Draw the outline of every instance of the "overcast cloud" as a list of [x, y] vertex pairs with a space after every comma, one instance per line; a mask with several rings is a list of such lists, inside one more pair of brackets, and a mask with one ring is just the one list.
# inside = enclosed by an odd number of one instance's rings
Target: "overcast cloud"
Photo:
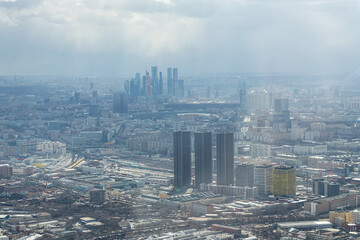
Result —
[[190, 73], [213, 72], [267, 72], [350, 73], [360, 69], [360, 1], [356, 0], [233, 0], [55, 0], [0, 0], [0, 74], [98, 74], [123, 75], [146, 70], [152, 65], [157, 65], [163, 70], [168, 66], [178, 66], [182, 72]]

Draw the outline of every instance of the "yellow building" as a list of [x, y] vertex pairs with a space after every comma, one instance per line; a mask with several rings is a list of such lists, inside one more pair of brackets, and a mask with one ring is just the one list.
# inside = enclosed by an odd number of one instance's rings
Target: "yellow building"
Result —
[[336, 224], [336, 219], [339, 218], [344, 219], [342, 220], [346, 223], [351, 223], [353, 222], [352, 215], [353, 215], [351, 211], [348, 212], [344, 211], [342, 212], [330, 212], [329, 215], [329, 219], [331, 223]]
[[294, 167], [286, 166], [278, 166], [273, 169], [273, 180], [272, 191], [274, 195], [279, 196], [288, 196], [296, 194], [296, 170]]

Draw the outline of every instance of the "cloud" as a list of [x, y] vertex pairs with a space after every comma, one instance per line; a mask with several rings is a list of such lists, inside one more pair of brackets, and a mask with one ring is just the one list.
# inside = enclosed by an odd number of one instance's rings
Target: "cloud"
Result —
[[356, 68], [360, 57], [358, 45], [360, 34], [357, 25], [360, 19], [360, 4], [355, 0], [310, 0], [302, 1], [280, 0], [267, 1], [259, 0], [197, 0], [77, 0], [64, 0], [60, 1], [44, 0], [26, 0], [8, 1], [0, 0], [0, 52], [5, 53], [0, 55], [0, 73], [21, 73], [40, 74], [44, 73], [115, 74], [124, 73], [128, 74], [145, 69], [154, 64], [164, 67], [176, 65], [187, 72], [346, 72]]

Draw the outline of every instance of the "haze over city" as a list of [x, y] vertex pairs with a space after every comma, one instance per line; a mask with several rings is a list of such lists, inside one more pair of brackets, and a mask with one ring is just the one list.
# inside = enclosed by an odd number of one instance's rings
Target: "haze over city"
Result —
[[194, 1], [190, 0], [177, 1], [171, 0], [124, 0], [120, 1], [82, 0], [64, 0], [60, 1], [42, 0], [0, 0], [0, 74], [55, 75], [130, 75], [139, 69], [145, 69], [150, 65], [168, 66], [177, 65], [187, 74], [206, 73], [304, 73], [327, 74], [331, 73], [359, 74], [360, 52], [358, 46], [360, 39], [360, 29], [357, 25], [360, 21], [360, 3], [356, 0], [311, 0], [297, 1], [275, 0], [266, 1], [258, 0], [227, 0], [223, 1], [207, 0]]
[[360, 239], [360, 46], [360, 0], [88, 0], [0, 0], [0, 240], [76, 240], [85, 239], [174, 240], [178, 239], [211, 240], [335, 240]]

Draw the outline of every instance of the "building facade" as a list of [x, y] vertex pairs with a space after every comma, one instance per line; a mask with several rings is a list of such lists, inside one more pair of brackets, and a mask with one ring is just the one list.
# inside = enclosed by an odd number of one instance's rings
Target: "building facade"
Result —
[[253, 187], [254, 185], [254, 165], [252, 164], [238, 164], [236, 167], [235, 172], [236, 182], [236, 186], [241, 186], [245, 187], [246, 186]]
[[290, 196], [296, 194], [296, 171], [295, 167], [289, 166], [278, 166], [274, 168], [273, 173], [273, 187], [272, 191], [274, 195], [279, 196]]
[[201, 183], [211, 183], [212, 181], [212, 171], [213, 167], [212, 160], [212, 136], [211, 132], [206, 132], [202, 133], [195, 133], [195, 186], [199, 188]]
[[117, 92], [113, 94], [113, 112], [116, 113], [124, 113], [128, 112], [128, 98], [127, 93], [123, 92]]
[[216, 146], [217, 178], [217, 185], [234, 185], [234, 133], [218, 133], [216, 136]]
[[174, 187], [177, 188], [189, 187], [191, 183], [191, 135], [189, 131], [178, 131], [173, 134], [174, 139], [173, 144], [174, 142]]
[[271, 194], [272, 188], [272, 166], [270, 165], [258, 165], [260, 166], [255, 166], [254, 171], [254, 187], [255, 185], [258, 189], [258, 192], [260, 196], [266, 196], [270, 194]]

